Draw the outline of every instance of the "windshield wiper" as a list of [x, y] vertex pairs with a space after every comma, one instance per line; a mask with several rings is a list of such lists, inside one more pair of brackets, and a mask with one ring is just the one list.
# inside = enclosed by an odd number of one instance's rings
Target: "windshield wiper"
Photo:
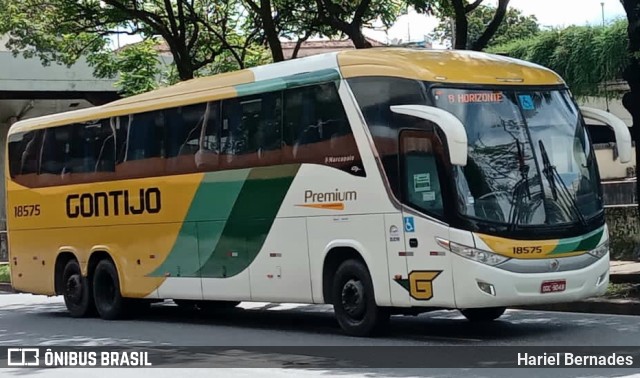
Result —
[[514, 187], [511, 199], [511, 203], [512, 205], [509, 216], [509, 230], [513, 232], [516, 228], [520, 218], [521, 212], [520, 206], [523, 198], [525, 195], [528, 200], [531, 200], [531, 195], [528, 176], [529, 166], [525, 164], [525, 160], [520, 141], [516, 139], [516, 144], [520, 175], [521, 173], [521, 178]]
[[543, 164], [543, 173], [549, 182], [554, 200], [561, 199], [563, 204], [571, 209], [576, 215], [583, 226], [587, 225], [586, 221], [577, 204], [577, 203], [564, 183], [555, 166], [551, 164], [550, 160], [545, 147], [543, 141], [539, 139], [539, 145], [541, 152]]

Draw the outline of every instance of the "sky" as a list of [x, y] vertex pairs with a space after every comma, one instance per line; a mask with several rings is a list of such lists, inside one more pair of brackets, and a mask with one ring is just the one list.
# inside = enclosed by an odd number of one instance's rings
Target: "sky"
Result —
[[[564, 27], [572, 25], [602, 24], [602, 9], [601, 2], [604, 1], [605, 23], [626, 16], [620, 0], [511, 0], [508, 6], [520, 9], [524, 14], [536, 16], [541, 26], [546, 27]], [[385, 43], [396, 38], [406, 42], [408, 37], [412, 41], [424, 40], [424, 35], [430, 34], [439, 22], [437, 18], [421, 15], [411, 10], [408, 15], [400, 16], [397, 21], [387, 32], [375, 30], [365, 30], [365, 35]], [[120, 45], [139, 41], [139, 37], [121, 36]], [[497, 5], [497, 0], [484, 0], [486, 4]]]
[[[542, 27], [564, 27], [572, 25], [602, 24], [602, 0], [511, 0], [508, 6], [520, 9], [525, 15], [535, 15]], [[394, 26], [387, 32], [373, 30], [365, 30], [366, 35], [382, 42], [387, 42], [387, 34], [390, 41], [395, 38], [406, 41], [409, 36], [411, 41], [423, 40], [425, 35], [429, 33], [437, 26], [439, 21], [433, 17], [428, 17], [410, 10], [409, 15], [400, 16]], [[620, 0], [604, 0], [605, 23], [626, 16]], [[485, 0], [486, 4], [498, 5], [496, 0]]]

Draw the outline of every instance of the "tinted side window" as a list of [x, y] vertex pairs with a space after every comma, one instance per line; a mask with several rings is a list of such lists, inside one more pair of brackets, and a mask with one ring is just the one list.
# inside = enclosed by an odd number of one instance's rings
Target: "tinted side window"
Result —
[[160, 157], [164, 157], [164, 114], [159, 111], [151, 112], [132, 115], [132, 120], [130, 126], [127, 130], [127, 151], [125, 161], [130, 161]]
[[21, 134], [11, 135], [8, 147], [10, 174], [12, 178], [18, 178], [23, 175], [38, 173], [43, 130], [37, 130]]
[[198, 132], [190, 136], [187, 143], [191, 145], [195, 142], [196, 148], [196, 165], [198, 170], [211, 171], [219, 169], [220, 163], [220, 131], [221, 121], [220, 110], [221, 102], [202, 104], [201, 109], [191, 109], [187, 116], [189, 120], [189, 124], [195, 124], [193, 130]]
[[162, 175], [166, 173], [164, 156], [166, 156], [165, 146], [165, 114], [161, 111], [154, 111], [145, 113], [135, 114], [129, 116], [119, 117], [119, 124], [116, 128], [117, 158], [116, 173], [118, 179], [135, 178]]
[[90, 152], [95, 158], [94, 172], [115, 172], [116, 152], [116, 139], [115, 130], [112, 126], [110, 120], [105, 119], [96, 124], [89, 126], [89, 128], [92, 132], [88, 135], [88, 141], [92, 146]]
[[361, 110], [374, 141], [375, 146], [380, 157], [391, 188], [397, 198], [400, 198], [400, 189], [398, 184], [399, 176], [398, 168], [399, 164], [398, 155], [398, 133], [400, 128], [407, 127], [406, 118], [391, 112], [390, 107], [396, 105], [427, 104], [427, 100], [424, 94], [424, 90], [420, 82], [406, 79], [383, 77], [352, 78], [348, 82]]
[[280, 163], [281, 125], [281, 99], [279, 93], [268, 93], [259, 95], [226, 100], [222, 102], [222, 125], [220, 135], [221, 158], [220, 169], [242, 168]]
[[108, 122], [108, 121], [97, 122], [67, 126], [70, 138], [68, 146], [66, 146], [67, 152], [65, 171], [67, 173], [113, 172], [115, 169], [115, 145], [114, 134]]
[[284, 100], [284, 130], [283, 134], [284, 150], [284, 160], [288, 162], [324, 164], [361, 176], [365, 175], [359, 152], [343, 106], [334, 83], [324, 84], [292, 89], [285, 91]]
[[45, 129], [40, 162], [41, 160], [39, 174], [50, 174], [59, 175], [63, 173], [67, 173], [71, 170], [68, 164], [71, 150], [72, 126], [62, 126], [60, 127]]
[[256, 126], [248, 130], [248, 147], [247, 152], [254, 155], [253, 159], [256, 165], [260, 166], [277, 164], [281, 163], [282, 128], [282, 92], [275, 92], [261, 95], [259, 99], [255, 104], [259, 104], [259, 111], [257, 105], [253, 110], [259, 114], [252, 114], [259, 119]]
[[433, 132], [417, 131], [406, 131], [401, 133], [401, 148], [402, 158], [401, 162], [402, 174], [403, 201], [413, 207], [439, 218], [444, 218], [443, 194], [440, 179], [441, 173], [439, 172], [441, 164], [438, 159], [442, 153], [441, 145]]

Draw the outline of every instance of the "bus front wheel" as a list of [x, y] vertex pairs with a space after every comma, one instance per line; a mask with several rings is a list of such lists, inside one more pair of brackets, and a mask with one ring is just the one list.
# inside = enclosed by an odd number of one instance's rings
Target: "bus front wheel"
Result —
[[63, 296], [65, 304], [71, 316], [77, 318], [89, 316], [94, 314], [95, 310], [90, 282], [87, 278], [82, 276], [79, 263], [75, 260], [70, 260], [65, 266], [63, 271], [62, 278], [64, 286]]
[[389, 312], [377, 306], [375, 300], [372, 280], [366, 267], [360, 260], [347, 260], [340, 265], [335, 274], [332, 295], [332, 300], [337, 320], [341, 328], [348, 334], [354, 336], [367, 336], [381, 330], [389, 321]]
[[112, 262], [106, 259], [100, 261], [96, 267], [93, 276], [93, 280], [94, 298], [97, 310], [101, 318], [107, 320], [113, 320], [121, 318], [125, 315], [125, 301], [121, 294], [120, 290], [117, 270]]
[[460, 310], [463, 316], [472, 322], [489, 322], [497, 319], [505, 313], [506, 309], [505, 307], [493, 307], [489, 308], [476, 308]]

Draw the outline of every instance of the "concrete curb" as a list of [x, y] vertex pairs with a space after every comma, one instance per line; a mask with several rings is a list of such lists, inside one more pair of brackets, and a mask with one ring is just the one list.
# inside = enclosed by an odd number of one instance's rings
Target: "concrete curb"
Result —
[[597, 298], [577, 302], [552, 304], [548, 305], [524, 306], [517, 307], [517, 309], [539, 311], [552, 311], [565, 312], [584, 313], [599, 314], [622, 315], [640, 315], [640, 300], [618, 299], [609, 299]]

